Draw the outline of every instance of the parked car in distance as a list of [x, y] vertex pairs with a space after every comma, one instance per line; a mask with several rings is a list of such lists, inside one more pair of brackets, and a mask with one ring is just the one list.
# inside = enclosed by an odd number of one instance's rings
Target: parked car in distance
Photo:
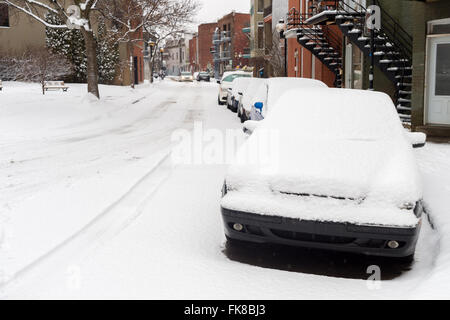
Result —
[[194, 78], [191, 72], [181, 72], [180, 79], [181, 82], [193, 82], [194, 80]]
[[228, 89], [232, 89], [233, 85], [233, 81], [237, 78], [242, 77], [252, 77], [252, 74], [248, 72], [238, 71], [232, 71], [230, 72], [225, 72], [222, 77], [218, 82], [219, 83], [219, 87], [218, 104], [222, 105], [226, 104], [227, 100], [228, 93]]
[[258, 88], [250, 102], [250, 112], [249, 119], [258, 121], [264, 119], [268, 111], [273, 108], [280, 97], [283, 93], [296, 88], [299, 98], [305, 90], [309, 90], [311, 88], [329, 88], [326, 84], [321, 81], [307, 78], [296, 78], [278, 77], [266, 79]]
[[254, 78], [242, 77], [238, 78], [233, 81], [233, 87], [231, 91], [231, 97], [229, 97], [230, 101], [228, 107], [231, 111], [236, 113], [238, 111], [238, 107], [241, 102], [243, 95], [243, 94], [250, 83]]
[[223, 187], [221, 206], [225, 232], [228, 239], [263, 243], [274, 243], [286, 245], [409, 259], [413, 256], [421, 227], [423, 210], [421, 183], [412, 147], [424, 146], [423, 134], [407, 133], [403, 127], [390, 97], [383, 93], [348, 89], [323, 89], [309, 88], [299, 98], [297, 90], [286, 91], [263, 121], [250, 121], [246, 129], [253, 132], [239, 151], [233, 165], [229, 168]]
[[210, 74], [207, 72], [199, 72], [196, 78], [196, 79], [198, 82], [203, 81], [210, 82]]

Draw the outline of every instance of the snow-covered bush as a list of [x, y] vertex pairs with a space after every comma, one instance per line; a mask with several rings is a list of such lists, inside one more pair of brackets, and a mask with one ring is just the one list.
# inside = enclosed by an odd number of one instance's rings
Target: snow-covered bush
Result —
[[[74, 72], [67, 80], [73, 82], [86, 82], [87, 72], [87, 62], [86, 49], [83, 36], [80, 30], [74, 29], [73, 30], [57, 28], [46, 28], [46, 41], [47, 47], [51, 49], [55, 53], [63, 55], [74, 65]], [[108, 31], [105, 23], [103, 19], [99, 17], [98, 26], [98, 31], [95, 37], [97, 48], [97, 54], [99, 78], [99, 83], [110, 84], [114, 78], [116, 73], [116, 68], [119, 58], [118, 47], [112, 36]], [[45, 20], [53, 25], [57, 25], [63, 23], [57, 15], [48, 13]]]
[[102, 18], [100, 18], [99, 21], [97, 36], [97, 55], [99, 71], [99, 82], [102, 83], [107, 84], [111, 83], [114, 78], [116, 74], [119, 58], [118, 45], [113, 36], [113, 33], [108, 32], [106, 24]]
[[18, 55], [9, 54], [2, 54], [0, 57], [0, 78], [13, 81], [36, 82], [40, 83], [43, 87], [45, 81], [60, 80], [73, 72], [73, 68], [71, 63], [65, 56], [53, 53], [51, 50], [45, 49], [33, 49]]
[[[86, 50], [84, 40], [80, 30], [74, 29], [73, 30], [58, 28], [46, 28], [46, 43], [47, 47], [57, 54], [63, 55], [74, 65], [73, 72], [66, 80], [72, 82], [86, 82], [87, 66]], [[45, 20], [53, 25], [63, 24], [61, 20], [57, 15], [48, 13]]]

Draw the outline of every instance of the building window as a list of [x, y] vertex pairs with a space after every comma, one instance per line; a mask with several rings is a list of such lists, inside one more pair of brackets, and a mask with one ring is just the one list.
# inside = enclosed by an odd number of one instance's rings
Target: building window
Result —
[[264, 0], [258, 0], [258, 3], [257, 12], [263, 14], [264, 10]]
[[8, 5], [3, 3], [0, 3], [0, 27], [8, 27], [10, 26], [9, 19], [9, 14]]

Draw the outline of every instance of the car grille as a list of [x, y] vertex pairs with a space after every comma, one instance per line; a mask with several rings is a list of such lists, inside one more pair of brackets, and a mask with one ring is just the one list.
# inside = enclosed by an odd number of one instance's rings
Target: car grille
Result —
[[342, 244], [346, 244], [353, 243], [357, 238], [346, 237], [330, 236], [313, 234], [297, 232], [283, 230], [273, 229], [269, 230], [276, 236], [284, 239], [300, 241], [312, 242], [321, 243]]

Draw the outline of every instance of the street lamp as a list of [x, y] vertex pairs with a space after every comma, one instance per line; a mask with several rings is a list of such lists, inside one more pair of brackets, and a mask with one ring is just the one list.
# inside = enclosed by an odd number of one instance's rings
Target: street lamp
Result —
[[288, 74], [287, 57], [288, 52], [287, 48], [288, 40], [285, 35], [285, 33], [287, 30], [287, 25], [284, 20], [285, 19], [280, 19], [277, 25], [276, 26], [276, 30], [280, 35], [280, 39], [284, 39], [284, 69], [285, 75], [287, 78]]
[[154, 41], [150, 40], [148, 43], [149, 49], [149, 57], [150, 75], [150, 83], [153, 83], [154, 70], [153, 59], [153, 51], [156, 44]]

